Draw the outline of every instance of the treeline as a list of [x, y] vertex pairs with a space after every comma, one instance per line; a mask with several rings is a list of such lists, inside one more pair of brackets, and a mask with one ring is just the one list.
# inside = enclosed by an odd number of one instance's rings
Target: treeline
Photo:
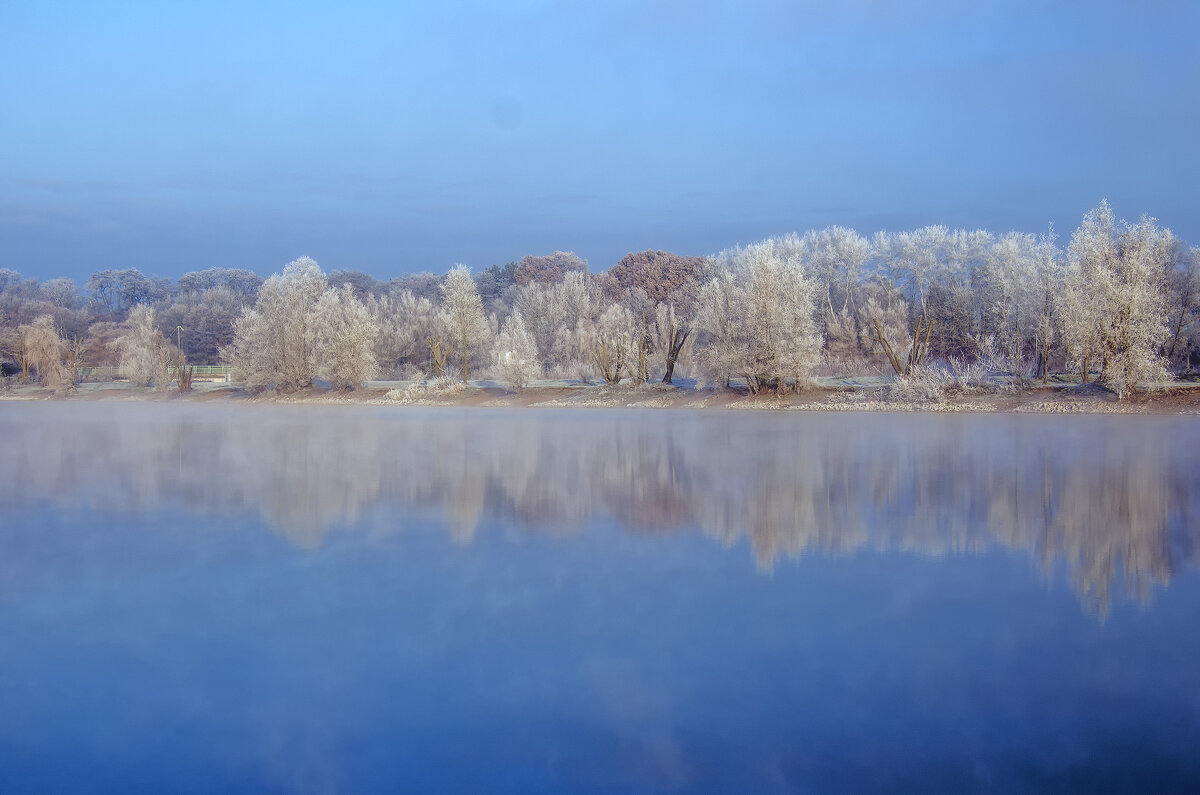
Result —
[[1139, 382], [1161, 381], [1190, 368], [1200, 349], [1200, 262], [1193, 250], [1150, 218], [1122, 222], [1104, 202], [1084, 216], [1065, 247], [1053, 235], [952, 230], [940, 225], [867, 237], [843, 227], [786, 235], [700, 258], [652, 250], [626, 256], [606, 272], [591, 273], [586, 262], [569, 251], [525, 258], [473, 274], [463, 265], [442, 276], [425, 273], [384, 281], [354, 270], [323, 273], [315, 261], [302, 257], [265, 281], [249, 270], [213, 269], [185, 274], [175, 284], [131, 269], [97, 271], [82, 288], [66, 278], [37, 282], [0, 269], [0, 352], [7, 375], [67, 386], [82, 366], [121, 366], [135, 382], [167, 388], [186, 362], [230, 364], [235, 380], [252, 388], [299, 389], [321, 380], [349, 389], [373, 378], [500, 378], [518, 388], [537, 378], [646, 382], [689, 375], [721, 387], [736, 383], [754, 391], [799, 389], [815, 374], [848, 376], [891, 373], [910, 380], [935, 371], [999, 375], [1016, 384], [1071, 371], [1123, 394]]

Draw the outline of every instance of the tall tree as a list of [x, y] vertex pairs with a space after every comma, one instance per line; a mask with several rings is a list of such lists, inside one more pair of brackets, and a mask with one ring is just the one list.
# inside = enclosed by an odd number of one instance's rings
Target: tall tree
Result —
[[199, 292], [181, 293], [173, 304], [158, 313], [158, 326], [168, 338], [181, 344], [183, 352], [190, 361], [202, 364], [216, 363], [219, 359], [221, 348], [231, 343], [233, 338], [233, 325], [248, 304], [243, 295], [222, 283]]
[[226, 287], [241, 298], [242, 302], [248, 304], [253, 303], [257, 296], [257, 292], [263, 281], [259, 275], [247, 269], [221, 268], [211, 268], [206, 270], [188, 272], [179, 278], [176, 285], [176, 293], [180, 295], [193, 292], [199, 293], [219, 287]]
[[1183, 361], [1185, 356], [1190, 360], [1191, 346], [1188, 331], [1196, 326], [1200, 315], [1200, 252], [1195, 249], [1185, 250], [1181, 244], [1173, 254], [1173, 264], [1168, 275], [1170, 336], [1164, 344], [1163, 354], [1170, 362]]
[[478, 355], [489, 347], [491, 333], [478, 291], [466, 265], [458, 265], [448, 273], [442, 285], [443, 301], [442, 312], [446, 325], [452, 334], [461, 364], [461, 373], [464, 384], [468, 381], [472, 355]]
[[427, 340], [435, 331], [434, 327], [437, 315], [437, 308], [429, 299], [417, 296], [407, 289], [394, 294], [368, 297], [367, 306], [374, 320], [376, 332], [374, 352], [376, 360], [382, 370], [389, 376], [396, 376], [406, 369], [423, 368], [428, 356]]
[[863, 342], [863, 320], [859, 312], [860, 299], [859, 286], [867, 262], [871, 255], [871, 243], [852, 229], [833, 225], [825, 229], [806, 233], [800, 242], [803, 258], [816, 285], [826, 344], [840, 354], [851, 355], [865, 349]]
[[1004, 360], [1004, 365], [1015, 378], [1024, 379], [1027, 373], [1026, 350], [1036, 336], [1041, 307], [1037, 290], [1038, 243], [1034, 235], [1010, 232], [999, 238], [991, 248], [989, 260], [983, 269], [976, 287], [982, 307], [981, 334], [987, 334], [995, 339], [997, 349]]
[[[1170, 376], [1159, 352], [1169, 333], [1166, 281], [1172, 252], [1177, 244], [1170, 231], [1159, 228], [1154, 219], [1144, 216], [1135, 224], [1117, 220], [1105, 200], [1098, 207], [1088, 212], [1072, 237], [1068, 251], [1070, 268], [1067, 296], [1071, 320], [1069, 327], [1081, 364], [1098, 355], [1101, 365], [1100, 382], [1122, 397], [1139, 382], [1168, 380]], [[1090, 367], [1083, 367], [1085, 381]]]
[[336, 387], [344, 389], [358, 388], [378, 373], [378, 367], [373, 350], [377, 327], [368, 309], [358, 298], [352, 285], [345, 282], [340, 289], [330, 288], [323, 293], [313, 309], [313, 316], [309, 331], [317, 375], [327, 380]]
[[701, 355], [712, 374], [726, 381], [732, 375], [741, 376], [752, 393], [768, 387], [780, 391], [790, 387], [799, 389], [807, 382], [819, 361], [822, 342], [820, 331], [814, 319], [816, 291], [813, 280], [806, 276], [798, 248], [771, 238], [744, 248], [723, 253], [720, 259], [730, 270], [713, 280], [702, 290], [698, 320], [706, 333], [705, 346], [710, 347]]
[[610, 286], [609, 291], [612, 298], [619, 298], [628, 290], [641, 288], [653, 303], [670, 302], [679, 291], [699, 286], [695, 284], [705, 272], [706, 260], [701, 257], [684, 256], [664, 251], [647, 250], [637, 253], [629, 253], [608, 271]]
[[157, 390], [166, 390], [170, 382], [170, 370], [174, 360], [170, 346], [157, 326], [155, 308], [145, 304], [136, 304], [128, 314], [124, 332], [113, 344], [120, 357], [120, 370], [135, 384], [141, 386], [154, 385]]
[[383, 293], [387, 291], [387, 285], [380, 282], [370, 275], [358, 270], [339, 269], [331, 272], [326, 279], [330, 287], [339, 288], [345, 285], [351, 286], [356, 297], [361, 301], [365, 302], [369, 296]]
[[521, 312], [526, 326], [536, 341], [540, 361], [545, 368], [585, 370], [590, 368], [592, 357], [592, 331], [604, 303], [595, 280], [587, 274], [578, 271], [568, 273], [561, 281], [553, 283], [532, 282], [519, 288], [513, 309]]
[[311, 385], [316, 374], [316, 361], [312, 351], [313, 336], [310, 330], [316, 304], [326, 289], [325, 277], [315, 261], [306, 256], [287, 264], [281, 275], [273, 275], [261, 286], [255, 306], [244, 311], [235, 324], [233, 343], [222, 350], [222, 357], [233, 369], [233, 377], [253, 390], [273, 386], [280, 390], [298, 389]]
[[1051, 353], [1056, 347], [1056, 340], [1062, 336], [1059, 332], [1061, 325], [1061, 297], [1064, 276], [1061, 252], [1052, 225], [1046, 234], [1039, 236], [1036, 252], [1034, 283], [1031, 289], [1036, 317], [1034, 332], [1035, 368], [1035, 377], [1040, 377], [1045, 384], [1048, 380], [1050, 371]]
[[170, 293], [169, 281], [162, 279], [150, 279], [136, 269], [123, 270], [105, 270], [94, 273], [89, 277], [86, 286], [92, 294], [92, 300], [99, 313], [106, 314], [110, 319], [119, 320], [134, 306], [140, 303], [151, 304], [167, 299]]
[[517, 268], [517, 262], [508, 262], [502, 267], [498, 265], [493, 265], [479, 273], [475, 278], [476, 283], [481, 299], [486, 310], [506, 313], [510, 305], [512, 291], [515, 285], [515, 275]]
[[526, 328], [520, 310], [513, 312], [505, 321], [500, 332], [497, 345], [498, 357], [498, 366], [502, 375], [514, 390], [520, 391], [532, 380], [540, 376], [541, 368], [537, 358], [537, 348], [533, 337]]
[[29, 377], [34, 371], [43, 385], [58, 388], [71, 385], [74, 373], [69, 371], [65, 361], [68, 356], [68, 344], [61, 336], [55, 324], [53, 315], [45, 314], [35, 319], [32, 323], [20, 326], [18, 330], [19, 338], [17, 356], [22, 369], [22, 375]]

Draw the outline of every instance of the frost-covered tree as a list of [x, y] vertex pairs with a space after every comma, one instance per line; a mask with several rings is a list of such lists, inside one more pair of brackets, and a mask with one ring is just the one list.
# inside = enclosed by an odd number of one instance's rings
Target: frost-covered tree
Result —
[[752, 266], [751, 283], [753, 313], [752, 317], [761, 340], [769, 340], [774, 349], [768, 353], [767, 361], [774, 361], [774, 367], [765, 371], [768, 379], [777, 383], [777, 388], [782, 388], [787, 379], [797, 391], [807, 382], [818, 363], [823, 340], [814, 318], [816, 291], [814, 282], [808, 278], [800, 261], [767, 257], [756, 258]]
[[557, 285], [538, 282], [532, 282], [518, 287], [514, 303], [514, 311], [521, 313], [527, 329], [533, 336], [539, 353], [539, 359], [545, 364], [558, 364], [554, 355], [556, 345], [561, 346], [573, 328], [573, 323], [569, 324], [567, 317], [567, 309], [564, 303], [558, 300], [559, 296]]
[[807, 382], [819, 361], [823, 341], [814, 317], [816, 289], [813, 281], [805, 274], [800, 248], [786, 240], [770, 239], [745, 248], [723, 253], [718, 259], [731, 273], [710, 281], [701, 292], [698, 320], [707, 332], [706, 344], [713, 348], [703, 355], [711, 374], [727, 380], [730, 375], [740, 375], [753, 393], [769, 386], [780, 391], [790, 385], [798, 389]]
[[636, 335], [633, 317], [627, 308], [619, 304], [611, 304], [601, 315], [596, 325], [592, 348], [593, 359], [601, 375], [608, 384], [616, 384], [620, 382], [624, 370], [629, 369], [632, 374], [637, 374], [629, 359], [635, 352]]
[[527, 328], [534, 337], [538, 347], [539, 359], [544, 367], [561, 373], [590, 371], [595, 324], [604, 305], [599, 287], [593, 279], [583, 272], [571, 271], [561, 281], [550, 283], [534, 282], [519, 288], [514, 308], [521, 312]]
[[218, 268], [211, 268], [206, 270], [188, 272], [179, 278], [176, 285], [176, 293], [181, 296], [190, 293], [202, 293], [215, 288], [226, 288], [236, 295], [242, 304], [249, 304], [254, 302], [263, 279], [252, 271], [244, 269]]
[[980, 338], [984, 336], [983, 322], [986, 306], [983, 292], [980, 288], [987, 266], [992, 260], [993, 235], [983, 230], [954, 230], [949, 235], [945, 252], [945, 259], [935, 273], [931, 288], [930, 319], [933, 323], [932, 350], [940, 356], [966, 358], [978, 351]]
[[630, 318], [628, 374], [635, 383], [646, 383], [649, 379], [650, 369], [655, 359], [660, 358], [655, 355], [655, 336], [654, 332], [656, 303], [641, 286], [625, 290], [618, 303], [627, 311]]
[[878, 232], [874, 239], [874, 248], [881, 266], [891, 283], [905, 295], [921, 314], [927, 314], [928, 306], [929, 288], [947, 259], [947, 250], [951, 243], [949, 228], [941, 225], [933, 225], [910, 231], [896, 233]]
[[98, 313], [109, 315], [114, 320], [121, 320], [132, 307], [139, 303], [152, 304], [167, 299], [170, 293], [169, 281], [162, 279], [145, 277], [138, 269], [104, 270], [92, 274], [85, 285], [92, 294], [92, 302]]
[[374, 353], [381, 370], [390, 376], [398, 375], [403, 369], [424, 368], [429, 358], [428, 340], [436, 331], [437, 307], [427, 298], [416, 295], [408, 289], [388, 295], [367, 297], [367, 307], [375, 321], [376, 333]]
[[696, 324], [701, 334], [697, 342], [697, 357], [702, 371], [711, 383], [728, 387], [732, 378], [742, 375], [747, 357], [744, 352], [748, 346], [744, 318], [747, 313], [747, 298], [745, 290], [739, 286], [732, 271], [724, 270], [701, 288], [698, 300]]
[[524, 389], [527, 384], [541, 375], [541, 367], [538, 361], [536, 344], [533, 337], [526, 328], [520, 311], [514, 311], [503, 323], [497, 342], [498, 368], [502, 378], [510, 384], [511, 388], [517, 391]]
[[339, 388], [358, 388], [377, 374], [378, 368], [374, 352], [376, 325], [369, 311], [357, 297], [353, 284], [344, 283], [341, 289], [331, 288], [325, 291], [315, 305], [309, 331], [317, 375]]
[[533, 282], [552, 283], [560, 281], [569, 273], [586, 273], [588, 268], [587, 261], [579, 257], [573, 252], [556, 251], [551, 254], [539, 256], [528, 255], [521, 260], [514, 272], [514, 282], [520, 285], [525, 285]]
[[884, 357], [897, 376], [905, 376], [916, 366], [920, 365], [924, 357], [924, 342], [909, 332], [907, 300], [888, 291], [876, 291], [884, 293], [882, 301], [879, 296], [869, 295], [863, 307], [864, 314], [870, 323], [869, 333], [875, 355]]
[[157, 390], [165, 390], [169, 386], [171, 367], [175, 362], [172, 349], [157, 326], [155, 309], [145, 304], [136, 304], [129, 312], [124, 325], [124, 333], [113, 342], [114, 348], [119, 353], [120, 371], [133, 383], [139, 386], [153, 385]]
[[827, 346], [838, 355], [851, 355], [862, 347], [862, 319], [859, 313], [860, 285], [866, 264], [871, 256], [871, 243], [852, 229], [837, 226], [819, 230], [808, 231], [801, 240], [803, 258], [818, 290], [819, 304]]
[[442, 287], [443, 301], [441, 315], [457, 351], [456, 360], [461, 363], [461, 374], [464, 384], [468, 380], [473, 356], [478, 359], [484, 353], [491, 350], [491, 330], [483, 310], [481, 298], [468, 268], [464, 265], [458, 265], [448, 273]]
[[58, 332], [53, 315], [45, 314], [37, 317], [32, 323], [18, 326], [18, 344], [17, 357], [26, 378], [34, 371], [43, 385], [58, 388], [71, 385], [74, 373], [67, 368], [68, 345]]
[[1117, 220], [1105, 200], [1098, 207], [1088, 212], [1072, 237], [1068, 251], [1070, 269], [1066, 291], [1067, 333], [1086, 381], [1094, 357], [1101, 359], [1100, 382], [1122, 397], [1139, 382], [1169, 379], [1165, 360], [1158, 354], [1169, 333], [1166, 279], [1172, 252], [1178, 244], [1170, 231], [1159, 228], [1154, 219], [1144, 216], [1136, 225]]
[[39, 288], [40, 298], [56, 306], [67, 309], [79, 309], [82, 305], [82, 297], [76, 284], [73, 280], [65, 278], [56, 278], [43, 281]]
[[1163, 355], [1173, 363], [1190, 362], [1200, 336], [1200, 251], [1194, 248], [1186, 251], [1181, 244], [1175, 253], [1173, 267], [1169, 270], [1168, 281], [1170, 336], [1164, 346]]
[[695, 291], [697, 282], [709, 265], [704, 258], [678, 255], [671, 252], [648, 250], [643, 252], [627, 254], [607, 272], [611, 298], [618, 298], [627, 290], [641, 288], [653, 303], [678, 303], [676, 297], [679, 292]]
[[911, 308], [910, 327], [922, 326], [922, 338], [930, 334], [930, 351], [941, 356], [963, 356], [971, 353], [980, 334], [982, 307], [978, 285], [979, 272], [987, 261], [992, 238], [989, 233], [982, 231], [950, 230], [944, 226], [937, 225], [899, 233], [878, 232], [873, 241], [881, 281], [907, 299]]
[[480, 293], [481, 299], [486, 311], [493, 312], [501, 316], [507, 316], [511, 309], [516, 290], [515, 279], [515, 273], [518, 263], [510, 261], [503, 266], [494, 264], [485, 269], [475, 276], [476, 286]]
[[1036, 273], [1039, 259], [1037, 240], [1033, 235], [1009, 232], [998, 239], [991, 247], [989, 260], [981, 270], [978, 291], [984, 319], [981, 323], [980, 336], [986, 335], [993, 339], [1005, 366], [1014, 377], [1024, 378], [1027, 370], [1026, 353], [1027, 347], [1036, 335], [1039, 318], [1039, 308]]
[[1034, 283], [1031, 289], [1036, 317], [1033, 344], [1035, 356], [1035, 377], [1040, 377], [1044, 384], [1049, 378], [1051, 355], [1061, 334], [1061, 297], [1064, 281], [1064, 275], [1061, 251], [1057, 245], [1054, 230], [1051, 226], [1047, 233], [1039, 237], [1036, 249]]
[[313, 336], [310, 330], [316, 305], [326, 288], [325, 278], [316, 262], [308, 257], [303, 257], [288, 264], [281, 275], [273, 275], [261, 285], [255, 307], [244, 311], [235, 323], [233, 343], [222, 349], [222, 359], [233, 369], [233, 378], [251, 389], [259, 389], [270, 386], [283, 390], [304, 388], [311, 385], [316, 374], [316, 361], [312, 349]]
[[99, 321], [94, 323], [88, 328], [86, 340], [81, 352], [80, 366], [118, 368], [120, 356], [114, 344], [117, 339], [125, 333], [124, 324], [120, 324], [109, 321]]
[[1100, 333], [1100, 309], [1093, 296], [1093, 285], [1086, 270], [1072, 258], [1068, 258], [1063, 271], [1063, 291], [1059, 297], [1060, 320], [1064, 352], [1064, 366], [1080, 373], [1082, 383], [1088, 383], [1091, 379], [1094, 364], [1101, 358], [1102, 344]]
[[777, 252], [770, 241], [750, 246], [735, 255], [735, 261], [743, 271], [748, 295], [746, 323], [749, 339], [746, 369], [751, 390], [756, 391], [766, 386], [782, 389], [789, 378], [797, 390], [806, 382], [818, 362], [822, 342], [814, 318], [815, 285], [805, 274], [800, 256]]
[[684, 354], [687, 344], [691, 339], [693, 323], [691, 317], [696, 310], [696, 302], [694, 298], [686, 307], [686, 311], [677, 309], [675, 303], [659, 302], [655, 308], [654, 320], [651, 329], [653, 351], [656, 357], [656, 364], [661, 364], [664, 371], [661, 383], [672, 384], [677, 363]]
[[[181, 341], [184, 354], [190, 361], [198, 363], [216, 363], [219, 359], [221, 349], [233, 340], [233, 323], [246, 307], [248, 303], [242, 294], [223, 284], [219, 284], [197, 292], [181, 292], [172, 304], [158, 313], [158, 326], [169, 339]], [[180, 326], [184, 330], [177, 336], [175, 332]]]
[[339, 269], [333, 271], [327, 275], [327, 282], [330, 287], [339, 288], [347, 285], [351, 286], [354, 296], [364, 303], [371, 295], [381, 295], [387, 292], [388, 288], [387, 284], [377, 280], [372, 276], [359, 270]]
[[389, 292], [394, 295], [406, 290], [411, 292], [418, 297], [422, 297], [434, 302], [440, 299], [441, 292], [440, 286], [445, 278], [427, 271], [420, 272], [394, 278], [388, 284]]

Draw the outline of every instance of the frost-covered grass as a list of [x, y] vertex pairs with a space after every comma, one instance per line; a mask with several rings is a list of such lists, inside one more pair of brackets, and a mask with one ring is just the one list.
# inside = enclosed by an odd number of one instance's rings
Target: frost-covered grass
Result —
[[557, 407], [612, 407], [653, 408], [674, 406], [676, 397], [682, 393], [676, 386], [652, 383], [638, 384], [625, 381], [616, 385], [587, 385], [575, 384], [572, 393], [533, 403], [532, 406]]
[[472, 406], [491, 407], [678, 409], [777, 411], [951, 412], [1124, 413], [1195, 413], [1200, 410], [1200, 382], [1188, 381], [1143, 385], [1123, 398], [1094, 382], [1081, 387], [1078, 377], [1054, 376], [1047, 385], [1027, 380], [1022, 388], [1008, 373], [980, 368], [957, 368], [940, 362], [920, 368], [906, 380], [892, 375], [851, 378], [821, 377], [799, 392], [748, 394], [744, 387], [730, 389], [699, 386], [692, 381], [668, 386], [655, 382], [635, 384], [627, 380], [617, 385], [589, 383], [572, 379], [543, 379], [531, 383], [519, 393], [496, 379], [474, 379], [466, 385], [451, 377], [429, 381], [374, 381], [361, 390], [337, 390], [318, 383], [314, 388], [289, 392], [263, 391], [252, 394], [237, 385], [196, 383], [192, 393], [156, 392], [120, 381], [82, 384], [70, 391], [55, 390], [35, 384], [13, 383], [0, 396], [6, 400], [55, 399], [173, 400], [251, 399], [256, 402], [352, 404], [363, 403], [391, 406]]
[[401, 404], [426, 404], [442, 402], [463, 396], [471, 388], [461, 381], [447, 377], [442, 377], [418, 383], [406, 387], [389, 390], [384, 396], [385, 400]]

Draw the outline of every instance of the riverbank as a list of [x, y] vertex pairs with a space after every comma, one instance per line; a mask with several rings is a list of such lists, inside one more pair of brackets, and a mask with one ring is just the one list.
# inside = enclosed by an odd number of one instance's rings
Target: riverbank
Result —
[[561, 381], [535, 382], [522, 392], [511, 392], [492, 380], [438, 388], [416, 382], [370, 382], [362, 389], [347, 391], [317, 386], [290, 393], [265, 392], [252, 395], [240, 387], [219, 383], [199, 383], [189, 392], [157, 392], [122, 382], [84, 383], [71, 390], [54, 390], [35, 385], [10, 386], [0, 393], [0, 400], [137, 401], [221, 402], [232, 401], [255, 403], [529, 408], [614, 408], [712, 410], [1031, 413], [1200, 414], [1200, 382], [1192, 380], [1135, 392], [1122, 399], [1098, 386], [1047, 385], [1020, 390], [953, 389], [934, 397], [914, 398], [892, 394], [887, 379], [824, 379], [798, 393], [749, 395], [745, 391], [700, 389], [690, 384], [677, 386], [657, 384], [608, 386]]

